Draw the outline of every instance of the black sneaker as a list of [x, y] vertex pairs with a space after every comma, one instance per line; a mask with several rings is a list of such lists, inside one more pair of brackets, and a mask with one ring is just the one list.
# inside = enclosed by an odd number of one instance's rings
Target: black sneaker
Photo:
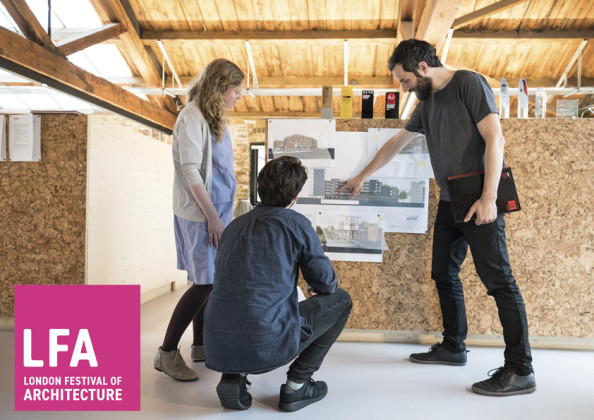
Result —
[[251, 407], [252, 401], [252, 397], [247, 390], [247, 385], [251, 385], [246, 376], [242, 376], [238, 374], [222, 374], [221, 379], [216, 389], [222, 406], [226, 408], [238, 410], [245, 410]]
[[472, 391], [479, 394], [491, 396], [508, 396], [526, 394], [534, 392], [536, 388], [534, 373], [524, 376], [518, 375], [508, 367], [503, 366], [488, 372], [490, 378], [472, 385]]
[[452, 352], [446, 349], [443, 344], [439, 342], [430, 347], [429, 351], [425, 353], [414, 353], [409, 356], [409, 360], [416, 363], [427, 364], [443, 364], [455, 366], [464, 366], [467, 362], [467, 351], [457, 352]]
[[299, 390], [294, 390], [285, 384], [281, 385], [279, 407], [280, 410], [289, 412], [296, 411], [305, 407], [322, 399], [326, 396], [328, 389], [326, 383], [322, 381], [315, 382], [311, 377]]

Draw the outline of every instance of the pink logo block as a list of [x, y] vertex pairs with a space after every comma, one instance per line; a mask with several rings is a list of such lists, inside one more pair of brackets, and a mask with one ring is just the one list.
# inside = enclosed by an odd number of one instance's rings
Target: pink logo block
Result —
[[140, 411], [140, 285], [16, 285], [15, 293], [15, 411]]

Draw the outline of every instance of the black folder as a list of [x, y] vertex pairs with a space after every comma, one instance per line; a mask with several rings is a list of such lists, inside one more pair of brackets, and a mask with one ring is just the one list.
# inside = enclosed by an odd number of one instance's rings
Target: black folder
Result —
[[[473, 204], [481, 197], [484, 183], [484, 170], [481, 170], [448, 177], [447, 183], [455, 219], [457, 223], [462, 222]], [[512, 172], [510, 167], [503, 167], [498, 188], [496, 203], [498, 213], [507, 213], [521, 210], [520, 204]]]

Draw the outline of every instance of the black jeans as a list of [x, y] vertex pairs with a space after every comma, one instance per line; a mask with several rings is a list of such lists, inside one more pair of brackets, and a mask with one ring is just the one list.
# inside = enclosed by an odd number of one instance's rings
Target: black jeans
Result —
[[432, 264], [432, 277], [435, 282], [439, 297], [443, 321], [443, 344], [446, 349], [457, 352], [466, 350], [464, 342], [467, 335], [467, 323], [462, 284], [459, 275], [460, 267], [466, 256], [470, 246], [477, 274], [487, 289], [488, 295], [493, 296], [497, 306], [506, 347], [504, 353], [505, 363], [518, 374], [525, 375], [532, 372], [532, 360], [528, 336], [527, 318], [523, 298], [512, 274], [506, 244], [504, 214], [499, 214], [495, 222], [484, 225], [476, 226], [473, 220], [467, 223], [455, 223], [451, 203], [446, 201], [440, 201], [435, 221]]
[[311, 328], [311, 335], [307, 335], [306, 339], [301, 341], [297, 357], [290, 366], [286, 376], [290, 379], [297, 382], [303, 382], [309, 379], [320, 367], [329, 350], [343, 330], [351, 311], [352, 303], [349, 293], [338, 287], [332, 295], [316, 295], [299, 303], [300, 315], [306, 318], [307, 323], [303, 328], [307, 330]]

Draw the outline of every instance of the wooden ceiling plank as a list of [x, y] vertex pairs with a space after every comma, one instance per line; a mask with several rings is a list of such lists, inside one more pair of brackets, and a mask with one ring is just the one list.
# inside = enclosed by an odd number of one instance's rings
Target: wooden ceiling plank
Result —
[[330, 31], [344, 30], [344, 7], [341, 0], [326, 0], [326, 14], [327, 30]]
[[274, 31], [291, 31], [291, 15], [288, 2], [284, 1], [271, 1], [271, 8], [272, 14], [274, 18]]
[[349, 31], [353, 30], [352, 22], [353, 18], [352, 7], [353, 0], [343, 0], [339, 6], [343, 9], [343, 29]]
[[[384, 12], [382, 9], [382, 0], [363, 0], [362, 7], [363, 14], [361, 16], [361, 22], [362, 26], [361, 29], [372, 30], [381, 29], [382, 18], [381, 18]], [[394, 21], [392, 21], [392, 28], [395, 28]]]
[[275, 29], [274, 22], [274, 18], [272, 12], [272, 7], [269, 0], [252, 0], [254, 10], [258, 11], [258, 17], [260, 24], [258, 30], [272, 31]]
[[361, 0], [355, 1], [357, 0], [352, 0], [349, 9], [351, 13], [351, 30], [356, 31], [360, 31], [362, 28], [362, 20], [364, 17], [365, 10], [363, 9], [363, 5]]
[[300, 0], [288, 0], [287, 2], [289, 6], [290, 11], [291, 23], [291, 29], [297, 31], [306, 31], [310, 30], [309, 21], [308, 5], [306, 1]]
[[324, 31], [328, 30], [326, 17], [327, 14], [326, 3], [318, 0], [307, 0], [308, 18], [308, 26], [310, 30], [319, 30]]
[[55, 50], [55, 47], [46, 31], [39, 22], [34, 14], [29, 7], [25, 0], [0, 0], [25, 37], [31, 41], [43, 46], [51, 50]]
[[220, 18], [221, 23], [223, 30], [227, 30], [238, 31], [242, 29], [255, 29], [255, 25], [253, 16], [249, 16], [249, 10], [251, 10], [251, 2], [248, 8], [244, 2], [237, 2], [233, 0], [218, 0], [216, 3]]
[[327, 63], [326, 58], [324, 52], [324, 47], [317, 44], [318, 43], [313, 43], [310, 47], [311, 62], [310, 69], [312, 75], [327, 75], [329, 70], [327, 67]]
[[318, 97], [302, 97], [303, 105], [304, 112], [308, 113], [311, 112], [318, 112], [318, 105], [317, 100], [318, 102]]
[[0, 66], [31, 79], [89, 102], [167, 133], [171, 134], [176, 118], [174, 114], [154, 106], [120, 87], [90, 73], [85, 71], [71, 63], [65, 58], [49, 50], [10, 31], [0, 27]]
[[399, 2], [394, 1], [390, 0], [383, 0], [380, 7], [379, 24], [378, 29], [392, 29], [397, 27], [398, 17], [398, 6]]
[[223, 30], [221, 19], [215, 0], [200, 0], [199, 2], [195, 2], [197, 7], [199, 8], [204, 20], [204, 26], [205, 30], [210, 31], [212, 30], [219, 31]]
[[502, 12], [502, 11], [515, 6], [528, 0], [502, 0], [489, 6], [480, 9], [467, 15], [461, 17], [454, 20], [451, 28], [455, 30], [460, 28], [471, 24], [475, 22], [493, 14]]
[[55, 44], [59, 51], [66, 56], [85, 49], [93, 45], [99, 44], [105, 41], [116, 37], [125, 32], [126, 32], [126, 28], [120, 23], [110, 23], [100, 28], [90, 31], [86, 34], [72, 39], [68, 39]]
[[536, 30], [536, 31], [545, 29], [546, 18], [552, 5], [557, 0], [540, 0], [536, 2], [533, 1], [529, 3], [520, 26], [516, 28], [511, 29], [521, 31], [528, 30]]
[[[179, 0], [179, 6], [181, 10], [182, 15], [185, 19], [185, 22], [179, 22], [179, 18], [176, 22], [176, 30], [181, 28], [177, 25], [186, 26], [188, 30], [193, 31], [204, 31], [204, 18], [201, 11], [200, 12], [200, 7], [197, 6], [195, 1], [183, 0]], [[150, 29], [147, 27], [143, 26], [144, 30]]]
[[143, 31], [142, 40], [205, 40], [209, 41], [220, 40], [267, 40], [271, 41], [294, 40], [342, 40], [349, 39], [372, 40], [382, 40], [380, 39], [393, 40], [396, 36], [396, 30], [392, 29], [386, 29], [384, 30], [363, 30], [359, 31], [341, 30], [330, 30], [326, 31], [318, 30], [313, 31], [305, 30], [251, 31], [218, 31], [214, 30], [204, 31]]

